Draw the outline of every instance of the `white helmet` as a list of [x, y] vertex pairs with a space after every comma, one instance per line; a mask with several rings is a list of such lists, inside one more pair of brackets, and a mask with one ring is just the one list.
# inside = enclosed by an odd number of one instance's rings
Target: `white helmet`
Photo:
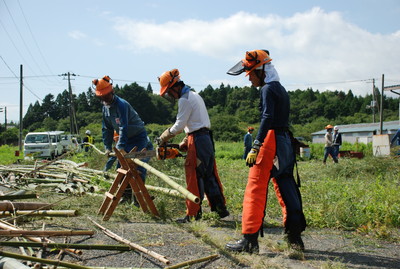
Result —
[[90, 135], [91, 134], [90, 130], [86, 130], [85, 134]]
[[334, 126], [334, 130], [339, 130], [338, 126]]

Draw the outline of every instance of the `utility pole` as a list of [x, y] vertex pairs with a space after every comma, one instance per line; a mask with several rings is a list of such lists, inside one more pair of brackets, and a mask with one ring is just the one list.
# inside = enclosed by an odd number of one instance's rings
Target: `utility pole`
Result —
[[373, 114], [373, 123], [375, 123], [375, 107], [376, 103], [375, 96], [375, 79], [373, 79], [373, 103], [371, 105], [372, 110]]
[[4, 107], [5, 117], [5, 130], [7, 130], [7, 107]]
[[67, 76], [68, 81], [69, 99], [69, 106], [70, 124], [70, 130], [71, 134], [78, 134], [78, 130], [76, 117], [76, 113], [74, 108], [73, 99], [72, 89], [70, 79], [71, 81], [71, 76], [76, 76], [73, 72], [72, 74], [69, 72], [61, 75], [59, 76]]
[[384, 74], [382, 74], [382, 86], [381, 91], [380, 112], [380, 135], [384, 134], [383, 133], [383, 102], [384, 86]]
[[20, 68], [20, 111], [19, 133], [19, 152], [22, 152], [22, 139], [23, 121], [23, 83], [23, 66], [21, 63]]

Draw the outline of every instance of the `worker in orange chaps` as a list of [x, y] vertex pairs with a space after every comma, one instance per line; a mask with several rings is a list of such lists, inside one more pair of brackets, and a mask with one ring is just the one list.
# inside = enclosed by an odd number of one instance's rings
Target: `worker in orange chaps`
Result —
[[[212, 211], [217, 211], [218, 201], [213, 200], [218, 200], [217, 195], [210, 195], [210, 191], [207, 185], [203, 187], [201, 183], [199, 187], [198, 177], [202, 173], [198, 170], [197, 153], [195, 143], [195, 136], [199, 134], [197, 133], [187, 135], [187, 145], [188, 149], [185, 164], [185, 170], [186, 178], [187, 190], [200, 198], [200, 200], [203, 200], [204, 193], [206, 194]], [[217, 181], [213, 184], [218, 184], [213, 188], [218, 188], [221, 194], [219, 199], [221, 199], [220, 204], [225, 204], [225, 198], [223, 195], [223, 188], [218, 174], [215, 159], [212, 165], [213, 165], [213, 175]], [[186, 214], [188, 216], [195, 216], [199, 217], [198, 212], [201, 212], [201, 206], [187, 199], [186, 204], [187, 209]], [[206, 188], [206, 191], [203, 189]]]
[[306, 225], [299, 188], [294, 179], [293, 172], [295, 161], [295, 154], [292, 143], [293, 137], [288, 128], [290, 104], [289, 95], [279, 81], [279, 77], [274, 67], [270, 62], [269, 52], [264, 50], [246, 51], [246, 58], [229, 70], [227, 74], [236, 75], [246, 71], [253, 86], [260, 87], [260, 103], [261, 121], [259, 131], [251, 149], [246, 158], [246, 163], [250, 168], [248, 179], [243, 202], [242, 227], [243, 238], [235, 243], [227, 243], [226, 248], [232, 251], [258, 252], [259, 248], [258, 241], [258, 233], [262, 235], [269, 183], [272, 178], [277, 197], [282, 208], [286, 239], [290, 248], [303, 251], [304, 245], [300, 233], [305, 230]]
[[275, 139], [275, 135], [273, 130], [270, 130], [264, 142], [265, 146], [261, 147], [259, 155], [258, 154], [256, 165], [250, 168], [247, 185], [244, 196], [242, 222], [242, 234], [252, 234], [256, 233], [260, 230], [264, 216], [264, 212], [267, 200], [268, 186], [270, 179], [270, 172], [273, 167], [273, 160], [276, 154]]
[[186, 202], [187, 209], [184, 217], [177, 220], [177, 222], [182, 223], [189, 222], [194, 219], [198, 221], [202, 216], [201, 202], [206, 194], [212, 211], [214, 211], [222, 218], [226, 217], [230, 214], [226, 207], [226, 203], [221, 182], [220, 181], [216, 167], [213, 141], [212, 136], [211, 125], [206, 107], [204, 101], [200, 95], [195, 92], [181, 80], [178, 69], [173, 69], [163, 73], [159, 78], [161, 88], [160, 95], [169, 100], [178, 100], [178, 113], [174, 125], [164, 131], [158, 139], [161, 145], [183, 131], [187, 134], [179, 145], [180, 151], [187, 151], [185, 166], [187, 189], [200, 198], [200, 205], [194, 203], [188, 200]]

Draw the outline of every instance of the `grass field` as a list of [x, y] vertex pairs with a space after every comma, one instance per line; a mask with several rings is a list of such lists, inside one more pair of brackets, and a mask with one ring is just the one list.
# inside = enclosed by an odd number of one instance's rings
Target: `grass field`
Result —
[[[400, 159], [396, 157], [375, 158], [370, 154], [366, 154], [364, 159], [340, 159], [338, 165], [331, 162], [323, 165], [321, 160], [322, 156], [305, 161], [301, 159], [298, 163], [298, 168], [301, 179], [304, 210], [309, 227], [353, 230], [379, 237], [390, 238], [390, 228], [400, 228], [400, 172], [399, 167]], [[247, 180], [248, 169], [241, 157], [242, 153], [242, 143], [216, 143], [217, 165], [220, 177], [223, 183], [228, 208], [234, 214], [241, 214], [243, 195]], [[157, 193], [156, 205], [164, 219], [173, 219], [179, 216], [183, 216], [185, 211], [184, 201], [180, 198]], [[172, 177], [181, 185], [185, 187], [185, 178], [183, 168], [183, 159], [178, 159], [161, 161], [151, 160], [150, 165]], [[281, 210], [274, 193], [272, 185], [270, 183], [266, 221], [266, 225], [281, 225]], [[88, 162], [90, 168], [101, 170], [107, 159], [93, 151], [91, 154], [79, 153], [69, 158], [76, 162]], [[14, 156], [16, 148], [3, 145], [0, 149], [0, 164], [5, 165], [11, 164], [17, 161], [18, 157]], [[146, 183], [155, 186], [170, 187], [153, 175], [149, 174]], [[93, 181], [105, 188], [109, 187], [110, 181], [93, 177]], [[218, 218], [206, 210], [205, 218]], [[238, 221], [237, 226], [241, 226]]]

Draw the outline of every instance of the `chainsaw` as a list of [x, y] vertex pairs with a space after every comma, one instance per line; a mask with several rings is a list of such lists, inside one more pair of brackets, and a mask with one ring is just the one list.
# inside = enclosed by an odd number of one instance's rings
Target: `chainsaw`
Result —
[[165, 144], [163, 145], [157, 146], [156, 150], [148, 150], [132, 152], [128, 153], [123, 156], [126, 158], [132, 158], [141, 159], [153, 157], [157, 157], [158, 160], [173, 159], [177, 158], [178, 157], [186, 157], [180, 153], [178, 144]]

